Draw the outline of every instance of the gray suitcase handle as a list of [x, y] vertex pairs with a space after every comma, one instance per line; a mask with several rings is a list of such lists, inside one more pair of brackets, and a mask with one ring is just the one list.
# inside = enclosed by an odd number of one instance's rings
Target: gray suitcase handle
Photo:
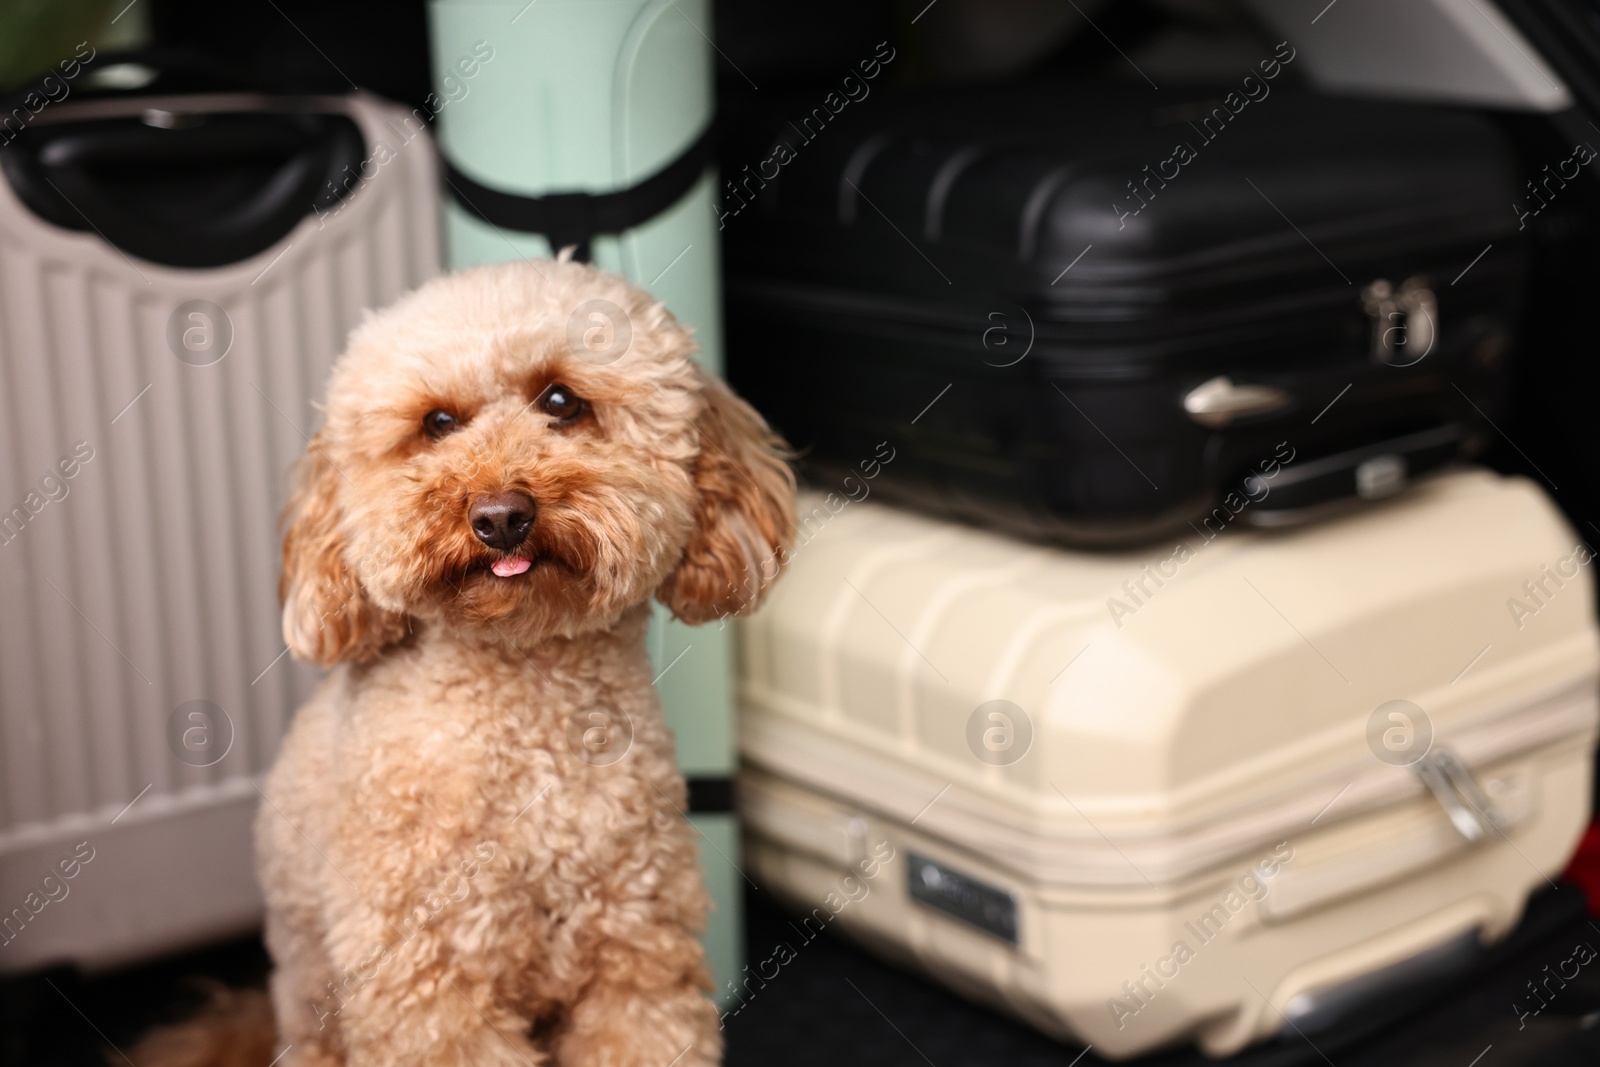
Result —
[[[215, 84], [211, 72], [165, 52], [96, 57], [83, 66], [163, 63], [152, 86], [137, 93], [88, 93], [86, 103], [75, 97], [41, 113], [0, 151], [0, 167], [17, 197], [41, 219], [67, 229], [93, 231], [128, 254], [166, 265], [195, 268], [214, 267], [246, 259], [279, 242], [303, 217], [342, 198], [360, 170], [365, 143], [355, 123], [318, 101], [271, 97], [274, 106], [258, 111], [207, 111], [212, 94], [192, 94], [193, 110], [172, 106], [173, 95], [160, 93], [161, 108], [139, 108], [140, 98], [174, 81], [185, 90]], [[193, 196], [200, 173], [215, 179], [202, 183], [232, 195]], [[108, 98], [123, 106], [107, 108]]]

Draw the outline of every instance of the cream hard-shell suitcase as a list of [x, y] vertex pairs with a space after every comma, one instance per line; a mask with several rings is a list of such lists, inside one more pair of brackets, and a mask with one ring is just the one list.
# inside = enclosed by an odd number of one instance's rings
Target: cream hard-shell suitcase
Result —
[[1512, 928], [1529, 894], [1562, 868], [1589, 814], [1599, 656], [1586, 549], [1534, 484], [1465, 470], [1435, 478], [1404, 498], [1360, 514], [1287, 534], [1228, 532], [1138, 554], [1081, 554], [1033, 546], [836, 495], [810, 498], [790, 574], [742, 634], [740, 798], [751, 874], [807, 913], [806, 925], [834, 926], [964, 992], [1113, 1058], [1189, 1040], [1220, 1056], [1277, 1032], [1313, 1034], [1362, 994], [1417, 981]]

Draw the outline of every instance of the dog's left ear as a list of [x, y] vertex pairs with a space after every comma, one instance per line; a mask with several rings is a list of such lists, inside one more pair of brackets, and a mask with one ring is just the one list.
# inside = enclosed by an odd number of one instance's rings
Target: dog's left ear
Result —
[[678, 619], [692, 625], [755, 609], [786, 561], [793, 540], [796, 518], [796, 482], [786, 458], [787, 448], [759, 414], [715, 376], [701, 371], [701, 413], [695, 423], [701, 442], [693, 477], [698, 494], [694, 527], [680, 562], [657, 593]]
[[319, 431], [295, 469], [295, 482], [285, 514], [286, 529], [279, 587], [284, 639], [297, 658], [324, 666], [344, 661], [359, 662], [370, 658], [406, 633], [406, 617], [378, 607], [372, 602], [346, 558], [347, 541], [340, 529], [341, 514], [338, 502], [339, 473], [324, 451], [323, 436]]

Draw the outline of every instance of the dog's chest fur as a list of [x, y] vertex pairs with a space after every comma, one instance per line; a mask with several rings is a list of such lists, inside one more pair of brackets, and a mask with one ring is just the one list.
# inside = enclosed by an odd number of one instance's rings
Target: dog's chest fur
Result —
[[[301, 794], [285, 802], [335, 810], [340, 839], [381, 839], [441, 854], [413, 859], [412, 870], [455, 870], [457, 859], [492, 852], [495, 866], [522, 874], [518, 880], [538, 907], [542, 879], [556, 863], [563, 865], [562, 882], [605, 877], [628, 862], [642, 836], [661, 833], [684, 806], [684, 794], [651, 680], [643, 639], [648, 612], [641, 608], [608, 633], [548, 644], [525, 653], [497, 644], [468, 644], [422, 630], [409, 645], [392, 650], [377, 662], [333, 676], [323, 694], [301, 712], [275, 780], [293, 780]], [[583, 743], [598, 721], [610, 735], [598, 752]]]

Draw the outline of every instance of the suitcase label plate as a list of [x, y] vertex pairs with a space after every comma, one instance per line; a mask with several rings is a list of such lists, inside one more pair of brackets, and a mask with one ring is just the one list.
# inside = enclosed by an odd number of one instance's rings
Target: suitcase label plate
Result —
[[956, 871], [945, 865], [913, 852], [908, 854], [908, 889], [912, 898], [1008, 942], [1018, 944], [1016, 899], [1011, 892], [998, 888]]

